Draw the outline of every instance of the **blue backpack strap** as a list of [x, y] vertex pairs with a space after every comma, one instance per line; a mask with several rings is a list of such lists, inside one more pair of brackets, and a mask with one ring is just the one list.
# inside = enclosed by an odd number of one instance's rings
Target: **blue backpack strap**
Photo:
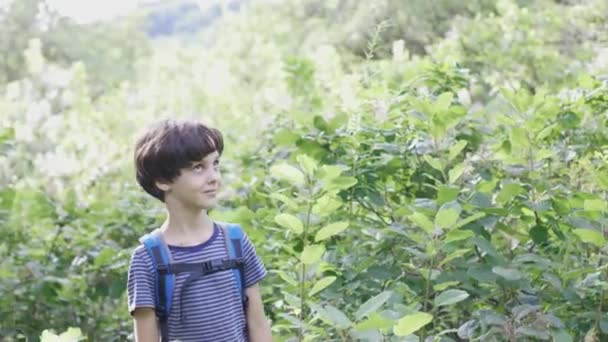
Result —
[[239, 259], [243, 261], [238, 268], [232, 271], [238, 287], [240, 289], [241, 301], [245, 304], [247, 300], [245, 293], [245, 279], [244, 268], [243, 243], [244, 234], [240, 225], [229, 223], [225, 225], [225, 237], [227, 250], [230, 258], [233, 259]]
[[175, 284], [175, 276], [166, 271], [161, 275], [159, 271], [168, 269], [168, 265], [171, 264], [172, 258], [169, 250], [162, 238], [159, 230], [155, 231], [142, 237], [140, 240], [145, 247], [151, 257], [154, 270], [155, 288], [155, 309], [159, 322], [161, 333], [161, 342], [169, 341], [168, 336], [168, 319], [170, 312], [172, 301], [172, 297]]

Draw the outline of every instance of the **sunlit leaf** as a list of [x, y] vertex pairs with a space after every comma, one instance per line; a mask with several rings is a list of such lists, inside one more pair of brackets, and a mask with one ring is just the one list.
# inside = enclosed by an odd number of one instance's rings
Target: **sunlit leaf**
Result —
[[305, 264], [312, 264], [318, 262], [321, 258], [325, 251], [325, 247], [322, 245], [309, 245], [304, 248], [304, 249], [301, 256], [301, 261]]
[[433, 316], [427, 313], [421, 312], [410, 314], [405, 316], [398, 320], [397, 324], [394, 327], [394, 331], [395, 335], [400, 336], [405, 336], [413, 333], [417, 331], [426, 325], [432, 322]]
[[316, 235], [315, 240], [317, 242], [324, 240], [333, 236], [345, 230], [348, 226], [348, 222], [334, 222], [322, 228], [318, 231]]
[[439, 171], [443, 171], [443, 167], [440, 161], [439, 160], [428, 155], [425, 155], [423, 158], [425, 161], [435, 169]]
[[389, 299], [393, 292], [388, 291], [384, 291], [369, 299], [361, 305], [355, 314], [355, 319], [359, 320], [367, 316], [371, 313], [377, 310]]
[[451, 305], [462, 301], [468, 298], [469, 294], [466, 291], [453, 289], [440, 293], [434, 300], [434, 306], [442, 306]]
[[334, 282], [337, 278], [334, 276], [329, 276], [321, 279], [315, 283], [309, 292], [309, 296], [312, 296], [323, 290]]
[[309, 175], [313, 175], [314, 174], [316, 170], [318, 165], [317, 161], [306, 155], [302, 154], [295, 157], [298, 162], [301, 168], [306, 171]]
[[449, 153], [448, 157], [449, 161], [451, 161], [458, 156], [461, 152], [466, 146], [468, 142], [464, 140], [460, 140], [449, 149]]
[[367, 319], [362, 321], [355, 326], [356, 331], [364, 331], [374, 329], [385, 330], [393, 326], [395, 320], [388, 319], [383, 317], [379, 314], [374, 312], [375, 313], [371, 313]]
[[499, 266], [496, 266], [492, 268], [493, 272], [508, 280], [513, 281], [520, 280], [523, 276], [523, 275], [519, 270], [511, 268], [507, 268]]
[[458, 203], [453, 201], [454, 202], [449, 202], [442, 205], [437, 214], [435, 218], [435, 226], [444, 229], [449, 228], [456, 223], [459, 218], [462, 209]]
[[415, 224], [419, 227], [426, 231], [428, 233], [432, 233], [434, 228], [433, 224], [429, 218], [425, 215], [419, 212], [416, 212], [409, 216], [409, 219]]
[[598, 247], [602, 247], [606, 245], [606, 241], [603, 235], [599, 232], [594, 230], [583, 228], [578, 228], [573, 230], [573, 233], [577, 235], [583, 242], [594, 244]]
[[275, 177], [295, 184], [296, 185], [300, 185], [304, 184], [305, 178], [301, 171], [294, 167], [290, 165], [284, 163], [282, 164], [275, 165], [270, 168], [270, 173]]
[[282, 213], [275, 216], [275, 222], [281, 226], [292, 230], [297, 234], [301, 234], [303, 231], [303, 224], [300, 219], [292, 215], [284, 213]]

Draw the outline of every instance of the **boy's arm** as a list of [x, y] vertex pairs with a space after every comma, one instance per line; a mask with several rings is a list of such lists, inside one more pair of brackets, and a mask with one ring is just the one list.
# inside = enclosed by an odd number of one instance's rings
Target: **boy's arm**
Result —
[[256, 284], [246, 289], [246, 295], [248, 299], [247, 312], [247, 321], [249, 336], [249, 341], [254, 342], [271, 342], [272, 340], [271, 330], [269, 322], [266, 318], [258, 284]]
[[134, 342], [158, 342], [160, 339], [158, 328], [157, 321], [154, 309], [145, 307], [147, 308], [139, 308], [135, 309], [133, 314], [134, 322]]

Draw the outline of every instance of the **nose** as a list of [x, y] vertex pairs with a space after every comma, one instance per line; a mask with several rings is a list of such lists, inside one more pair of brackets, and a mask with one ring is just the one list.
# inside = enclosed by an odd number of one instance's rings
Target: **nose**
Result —
[[212, 184], [219, 183], [221, 180], [221, 175], [219, 169], [217, 169], [211, 168], [208, 174], [208, 183]]

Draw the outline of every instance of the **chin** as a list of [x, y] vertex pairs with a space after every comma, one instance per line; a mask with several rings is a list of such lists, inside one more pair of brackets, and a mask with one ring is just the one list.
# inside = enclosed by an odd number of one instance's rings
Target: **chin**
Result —
[[215, 208], [217, 206], [217, 202], [214, 201], [214, 202], [203, 203], [199, 204], [199, 208], [202, 210], [206, 210]]

